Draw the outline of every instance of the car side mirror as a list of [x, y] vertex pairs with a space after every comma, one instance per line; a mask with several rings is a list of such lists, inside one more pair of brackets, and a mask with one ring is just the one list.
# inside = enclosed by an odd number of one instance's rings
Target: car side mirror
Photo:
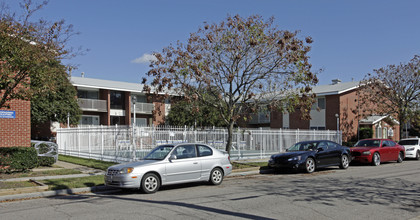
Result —
[[320, 148], [317, 149], [318, 152], [320, 152], [324, 150], [321, 146]]
[[169, 157], [169, 161], [176, 160], [177, 158], [177, 156], [173, 154]]

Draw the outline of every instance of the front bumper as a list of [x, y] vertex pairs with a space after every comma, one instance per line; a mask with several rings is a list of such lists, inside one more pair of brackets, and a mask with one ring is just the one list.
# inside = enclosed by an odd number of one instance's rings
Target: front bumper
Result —
[[405, 157], [408, 158], [416, 158], [416, 155], [417, 151], [415, 150], [411, 150], [409, 151], [405, 151]]
[[271, 158], [268, 162], [268, 166], [272, 168], [281, 169], [281, 168], [290, 169], [300, 169], [305, 168], [305, 161], [296, 161], [298, 160], [291, 161], [271, 160]]
[[363, 155], [359, 156], [352, 156], [351, 160], [352, 162], [367, 163], [371, 163], [372, 161], [372, 155]]
[[115, 175], [105, 175], [104, 178], [105, 185], [107, 186], [119, 188], [140, 188], [141, 176], [134, 175], [128, 174], [119, 174]]

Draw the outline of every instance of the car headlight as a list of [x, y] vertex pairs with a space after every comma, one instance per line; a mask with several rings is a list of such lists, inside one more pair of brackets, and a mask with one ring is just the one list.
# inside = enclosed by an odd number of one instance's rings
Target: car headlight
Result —
[[409, 148], [407, 148], [406, 151], [412, 151], [416, 149], [413, 147]]
[[133, 172], [134, 168], [132, 167], [125, 167], [121, 169], [119, 173], [122, 174], [128, 174]]
[[290, 158], [289, 157], [288, 161], [297, 161], [301, 160], [301, 156], [298, 156]]
[[362, 155], [371, 155], [371, 152], [369, 151], [364, 151], [366, 152], [362, 152]]

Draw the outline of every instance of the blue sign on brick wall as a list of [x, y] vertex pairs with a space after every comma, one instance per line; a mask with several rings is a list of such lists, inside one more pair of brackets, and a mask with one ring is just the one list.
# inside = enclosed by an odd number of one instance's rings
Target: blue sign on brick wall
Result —
[[10, 111], [0, 110], [0, 118], [4, 118], [15, 119], [16, 117], [16, 112], [14, 111]]

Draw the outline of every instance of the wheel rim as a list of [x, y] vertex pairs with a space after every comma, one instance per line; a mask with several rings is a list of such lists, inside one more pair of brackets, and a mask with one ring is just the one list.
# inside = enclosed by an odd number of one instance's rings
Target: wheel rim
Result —
[[217, 169], [213, 171], [212, 174], [212, 181], [215, 183], [219, 183], [222, 179], [222, 174], [220, 170]]
[[345, 168], [347, 168], [349, 164], [348, 157], [345, 155], [343, 155], [342, 158], [342, 166]]
[[315, 167], [314, 161], [312, 159], [308, 159], [306, 163], [306, 168], [308, 172], [313, 172]]
[[145, 188], [149, 191], [153, 191], [157, 188], [158, 184], [158, 182], [156, 178], [152, 176], [150, 176], [146, 178], [144, 184]]
[[398, 161], [402, 162], [400, 161], [404, 160], [402, 158], [402, 153], [400, 152], [398, 157]]
[[374, 163], [375, 165], [379, 165], [380, 163], [380, 158], [379, 154], [374, 154]]

